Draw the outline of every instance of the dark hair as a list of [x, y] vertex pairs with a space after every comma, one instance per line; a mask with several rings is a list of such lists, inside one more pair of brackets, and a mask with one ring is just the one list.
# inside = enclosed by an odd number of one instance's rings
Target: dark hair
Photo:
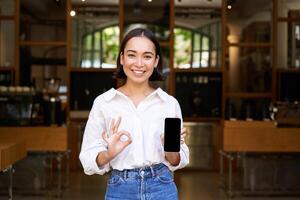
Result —
[[121, 44], [117, 60], [117, 70], [114, 75], [114, 78], [124, 79], [128, 78], [127, 77], [123, 70], [123, 65], [121, 65], [120, 60], [121, 55], [124, 51], [126, 45], [131, 38], [143, 36], [148, 38], [148, 39], [152, 41], [155, 46], [155, 52], [159, 59], [157, 67], [155, 67], [153, 72], [149, 79], [151, 81], [160, 81], [164, 80], [164, 78], [161, 73], [163, 65], [161, 51], [159, 43], [155, 36], [153, 32], [148, 29], [142, 28], [135, 28], [126, 34], [126, 35], [123, 39]]

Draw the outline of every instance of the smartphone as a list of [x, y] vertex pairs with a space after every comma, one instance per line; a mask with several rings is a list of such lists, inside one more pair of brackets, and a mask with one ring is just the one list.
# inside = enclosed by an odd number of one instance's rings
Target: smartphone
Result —
[[180, 150], [181, 125], [181, 121], [180, 118], [165, 118], [164, 127], [164, 151], [169, 152], [179, 152]]

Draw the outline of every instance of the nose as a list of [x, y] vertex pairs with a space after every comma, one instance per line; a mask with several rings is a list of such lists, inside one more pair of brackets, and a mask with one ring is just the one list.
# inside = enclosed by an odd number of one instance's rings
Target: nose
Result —
[[141, 57], [137, 57], [136, 62], [137, 67], [143, 67], [143, 58]]

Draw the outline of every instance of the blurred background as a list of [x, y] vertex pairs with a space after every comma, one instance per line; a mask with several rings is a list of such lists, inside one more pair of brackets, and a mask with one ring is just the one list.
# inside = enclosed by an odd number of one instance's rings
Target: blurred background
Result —
[[0, 0], [0, 148], [1, 152], [0, 199], [56, 199], [103, 199], [107, 176], [85, 176], [78, 158], [84, 129], [94, 98], [113, 87], [118, 87], [121, 83], [111, 77], [115, 71], [119, 47], [119, 42], [127, 31], [135, 27], [147, 27], [155, 33], [161, 45], [164, 62], [162, 72], [167, 80], [153, 83], [175, 97], [180, 103], [184, 120], [184, 125], [190, 133], [186, 141], [190, 150], [190, 165], [174, 174], [179, 189], [180, 199], [196, 200], [201, 199], [299, 199], [300, 189], [300, 108], [299, 104], [300, 94], [297, 88], [300, 88], [300, 1], [296, 0], [41, 0]]

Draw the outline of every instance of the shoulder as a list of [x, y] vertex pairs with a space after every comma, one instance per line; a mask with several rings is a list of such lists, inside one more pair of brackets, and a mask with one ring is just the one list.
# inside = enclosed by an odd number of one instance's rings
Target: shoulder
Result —
[[158, 87], [157, 92], [161, 99], [169, 103], [178, 104], [178, 103], [177, 99], [173, 96], [169, 94], [160, 88], [159, 89]]
[[107, 102], [114, 98], [114, 97], [116, 94], [116, 90], [113, 88], [111, 88], [111, 89], [97, 96], [94, 101], [94, 105], [96, 103], [102, 103]]

